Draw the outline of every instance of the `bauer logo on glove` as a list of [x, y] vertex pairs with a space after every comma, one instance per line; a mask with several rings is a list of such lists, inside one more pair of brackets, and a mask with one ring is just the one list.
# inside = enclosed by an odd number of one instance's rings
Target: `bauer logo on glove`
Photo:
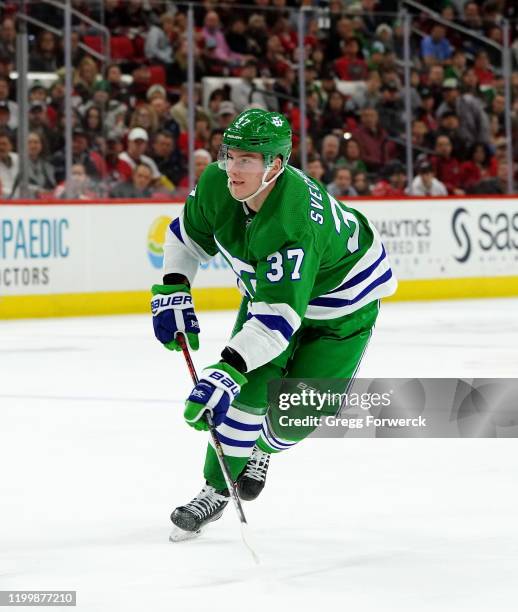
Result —
[[152, 290], [151, 310], [153, 315], [153, 324], [155, 336], [167, 349], [180, 351], [181, 348], [176, 339], [177, 332], [183, 332], [191, 349], [196, 351], [199, 347], [199, 324], [194, 311], [193, 303], [189, 288], [185, 285], [153, 285]]
[[216, 427], [223, 421], [232, 401], [239, 395], [242, 385], [247, 382], [246, 377], [227, 363], [221, 362], [203, 370], [199, 381], [187, 399], [184, 417], [188, 424], [198, 430], [208, 430], [207, 423], [203, 417], [205, 412], [209, 412]]

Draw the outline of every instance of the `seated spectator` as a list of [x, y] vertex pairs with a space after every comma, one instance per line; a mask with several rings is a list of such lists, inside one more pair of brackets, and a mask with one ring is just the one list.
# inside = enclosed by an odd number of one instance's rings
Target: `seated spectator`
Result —
[[91, 142], [96, 136], [102, 135], [104, 131], [103, 120], [102, 116], [101, 111], [98, 107], [94, 106], [90, 106], [87, 110], [84, 116], [83, 121], [83, 128]]
[[48, 94], [47, 89], [43, 86], [41, 82], [35, 81], [33, 85], [29, 88], [29, 104], [35, 102], [39, 102], [44, 105], [48, 109], [47, 104]]
[[[83, 165], [88, 176], [95, 181], [99, 181], [106, 176], [106, 165], [102, 156], [92, 148], [90, 139], [87, 133], [81, 128], [77, 128], [73, 130], [72, 151], [72, 160], [74, 164], [79, 164]], [[66, 172], [66, 157], [64, 148], [55, 153], [52, 158], [52, 162], [55, 169], [55, 173], [57, 181], [64, 181]]]
[[[315, 141], [319, 141], [322, 135], [320, 126], [321, 124], [321, 113], [318, 94], [314, 91], [307, 92], [306, 101], [306, 108], [305, 121], [307, 134]], [[300, 109], [299, 105], [295, 105], [290, 114], [289, 119], [294, 133], [300, 133], [301, 122]]]
[[307, 163], [306, 174], [312, 178], [316, 179], [317, 181], [321, 181], [325, 171], [319, 156], [318, 155], [308, 156]]
[[[475, 33], [482, 35], [484, 34], [483, 25], [478, 4], [474, 1], [467, 1], [463, 7], [463, 14], [460, 20], [461, 25], [474, 32]], [[466, 48], [473, 50], [475, 46], [471, 40], [471, 39], [465, 41]]]
[[142, 28], [142, 25], [146, 23], [146, 14], [144, 10], [144, 2], [141, 0], [130, 0], [127, 2], [123, 2], [119, 8], [122, 8], [121, 12], [121, 25], [126, 28], [132, 28], [137, 29]]
[[[188, 41], [186, 36], [182, 36], [175, 49], [173, 63], [167, 66], [167, 82], [169, 86], [178, 86], [186, 83], [187, 79], [188, 55]], [[202, 54], [196, 45], [194, 48], [194, 78], [197, 83], [206, 75], [208, 71]]]
[[[270, 35], [267, 40], [266, 45], [266, 51], [264, 56], [260, 56], [260, 68], [261, 74], [266, 74], [270, 75], [274, 74], [279, 63], [286, 62], [287, 58], [283, 47], [279, 37], [275, 35]], [[307, 70], [310, 66], [313, 67], [313, 63], [310, 59], [305, 61], [307, 83], [311, 83], [314, 81], [308, 75]]]
[[89, 56], [86, 56], [81, 59], [73, 80], [75, 93], [82, 98], [83, 103], [88, 101], [94, 95], [95, 87], [99, 76], [99, 72], [97, 64], [93, 58]]
[[218, 128], [225, 130], [229, 126], [237, 115], [236, 109], [233, 103], [229, 101], [223, 101], [220, 105], [218, 113]]
[[438, 180], [442, 182], [446, 187], [449, 194], [458, 195], [464, 195], [465, 191], [461, 188], [462, 184], [461, 177], [461, 164], [459, 160], [452, 156], [452, 145], [448, 136], [441, 135], [437, 138], [435, 146], [435, 154], [431, 159], [431, 163], [434, 173]]
[[172, 134], [175, 140], [180, 136], [180, 129], [177, 123], [170, 115], [170, 104], [166, 96], [156, 95], [150, 99], [149, 105], [156, 115], [157, 121], [157, 131], [167, 131]]
[[348, 121], [348, 114], [345, 109], [344, 101], [344, 97], [339, 91], [335, 90], [330, 93], [323, 111], [321, 126], [322, 126], [322, 131], [327, 133], [336, 130], [342, 132], [346, 129]]
[[[194, 184], [196, 185], [205, 169], [212, 161], [210, 153], [204, 149], [197, 149], [193, 152], [194, 164]], [[174, 195], [180, 197], [180, 196], [184, 197], [189, 192], [189, 176], [185, 175], [180, 182], [176, 191], [175, 189]]]
[[363, 197], [371, 195], [371, 187], [368, 178], [367, 173], [363, 171], [359, 171], [353, 174], [353, 186], [359, 196], [363, 196]]
[[[292, 135], [292, 150], [289, 162], [291, 166], [301, 169], [302, 167], [301, 154], [300, 139], [296, 132]], [[309, 134], [305, 141], [306, 147], [306, 151], [307, 159], [311, 158], [318, 154], [315, 148], [313, 139]]]
[[12, 152], [12, 142], [9, 132], [4, 129], [0, 129], [0, 197], [3, 199], [14, 197], [16, 191], [19, 168], [19, 159], [17, 153]]
[[379, 125], [379, 117], [376, 109], [370, 108], [365, 108], [360, 112], [361, 123], [359, 127], [353, 131], [353, 136], [359, 143], [362, 159], [366, 165], [368, 170], [374, 172], [378, 170], [394, 157], [396, 152], [396, 148], [393, 142], [389, 141], [387, 132]]
[[223, 66], [237, 66], [241, 65], [244, 58], [241, 54], [233, 52], [228, 45], [223, 31], [221, 25], [220, 18], [217, 12], [213, 10], [208, 10], [205, 16], [201, 36], [206, 49], [210, 50], [209, 60], [214, 60], [214, 64], [219, 63]]
[[393, 51], [394, 46], [393, 35], [393, 31], [390, 25], [386, 23], [381, 23], [376, 29], [376, 39], [381, 42], [385, 50]]
[[152, 62], [159, 62], [167, 66], [173, 62], [173, 42], [175, 31], [175, 24], [174, 15], [170, 13], [163, 13], [160, 17], [160, 25], [152, 25], [147, 32], [144, 50], [146, 58]]
[[388, 163], [382, 170], [382, 178], [378, 180], [372, 189], [372, 195], [380, 198], [401, 196], [405, 196], [406, 176], [405, 169], [400, 161], [395, 160]]
[[258, 75], [257, 62], [255, 59], [248, 59], [241, 70], [240, 76], [241, 80], [238, 84], [232, 86], [232, 101], [238, 113], [249, 107], [252, 103], [260, 105], [261, 108], [267, 109], [269, 108], [267, 100], [265, 96], [262, 92], [257, 91], [257, 87], [254, 82]]
[[489, 147], [483, 143], [477, 143], [472, 146], [469, 156], [469, 160], [462, 163], [460, 171], [461, 173], [461, 183], [466, 192], [471, 193], [480, 181], [497, 176], [497, 163], [495, 157], [490, 154]]
[[483, 179], [473, 187], [472, 192], [474, 194], [486, 194], [505, 195], [511, 193], [515, 193], [516, 187], [516, 182], [513, 180], [513, 187], [510, 192], [508, 188], [508, 166], [507, 161], [502, 160], [498, 165], [496, 177], [490, 177]]
[[199, 181], [200, 177], [205, 169], [212, 161], [210, 154], [207, 150], [203, 149], [196, 149], [193, 154], [194, 160], [194, 179], [196, 184]]
[[71, 169], [71, 179], [68, 185], [65, 180], [57, 186], [54, 191], [53, 196], [61, 199], [66, 198], [84, 200], [91, 200], [99, 197], [98, 191], [87, 174], [85, 168], [82, 164], [74, 164]]
[[156, 164], [151, 157], [147, 156], [145, 153], [148, 146], [149, 136], [145, 129], [139, 127], [135, 127], [128, 133], [128, 139], [127, 150], [119, 154], [119, 160], [124, 163], [120, 165], [120, 170], [125, 180], [130, 181], [137, 166], [143, 164], [149, 168], [151, 172], [151, 177], [153, 181], [157, 181], [161, 178], [161, 174]]
[[[125, 119], [128, 108], [126, 104], [115, 98], [111, 97], [110, 86], [106, 81], [98, 81], [95, 86], [94, 96], [82, 106], [84, 115], [88, 114], [90, 108], [94, 107], [98, 108], [102, 118], [102, 127], [105, 132], [117, 130], [122, 134], [126, 131]], [[87, 132], [91, 131], [85, 128]]]
[[[500, 94], [496, 94], [493, 99], [490, 106], [489, 114], [490, 122], [494, 116], [498, 124], [498, 132], [504, 134], [505, 132], [505, 97]], [[513, 101], [514, 100], [518, 99], [513, 97]]]
[[337, 198], [348, 197], [354, 197], [358, 195], [357, 191], [352, 186], [352, 173], [348, 168], [342, 167], [336, 167], [333, 176], [333, 181], [327, 185], [327, 189], [328, 193]]
[[444, 79], [449, 79], [453, 78], [460, 82], [465, 71], [467, 66], [467, 60], [465, 52], [461, 49], [456, 49], [453, 54], [451, 58], [451, 63], [445, 67], [444, 74]]
[[405, 128], [405, 124], [403, 118], [404, 104], [399, 94], [399, 89], [395, 81], [381, 86], [381, 98], [376, 107], [378, 113], [380, 126], [391, 136], [396, 137], [401, 137]]
[[409, 195], [418, 196], [447, 196], [448, 192], [444, 184], [437, 180], [434, 176], [432, 165], [428, 161], [424, 160], [417, 164], [417, 175], [413, 180], [408, 193]]
[[213, 90], [210, 94], [206, 111], [211, 127], [211, 129], [219, 128], [219, 111], [221, 103], [225, 100], [226, 93], [223, 89], [218, 88]]
[[11, 82], [9, 78], [4, 76], [0, 76], [0, 103], [4, 102], [9, 108], [10, 117], [8, 127], [13, 130], [17, 128], [18, 124], [18, 107], [17, 103], [10, 99], [10, 86]]
[[220, 148], [223, 140], [223, 136], [224, 130], [220, 129], [213, 129], [210, 134], [208, 148], [208, 150], [213, 160], [217, 160], [218, 158]]
[[162, 176], [167, 178], [170, 182], [170, 188], [171, 190], [180, 183], [181, 179], [186, 175], [187, 169], [180, 151], [176, 149], [174, 136], [169, 132], [164, 130], [157, 133], [153, 139], [151, 156]]
[[324, 174], [322, 178], [322, 183], [330, 183], [333, 178], [334, 170], [340, 161], [340, 139], [334, 134], [327, 134], [322, 141], [320, 153], [320, 160], [324, 168]]
[[336, 72], [339, 78], [343, 80], [354, 81], [365, 80], [367, 76], [368, 72], [367, 64], [361, 56], [360, 50], [361, 51], [359, 42], [357, 38], [353, 37], [348, 39], [345, 43], [343, 55], [335, 61], [334, 66]]
[[233, 17], [229, 29], [225, 35], [226, 40], [230, 50], [235, 53], [241, 55], [259, 55], [261, 50], [260, 47], [253, 38], [246, 36], [246, 30], [247, 26], [243, 17], [238, 14]]
[[498, 136], [493, 143], [495, 154], [494, 156], [498, 167], [502, 162], [507, 162], [507, 139], [503, 136]]
[[475, 73], [478, 79], [479, 85], [493, 85], [495, 80], [495, 76], [493, 71], [489, 62], [489, 58], [487, 52], [480, 50], [475, 57], [475, 61], [473, 67]]
[[443, 97], [444, 69], [443, 65], [431, 65], [428, 69], [428, 73], [424, 79], [424, 85], [426, 86], [434, 100], [433, 109], [437, 109], [440, 104], [442, 103]]
[[43, 102], [36, 100], [29, 105], [29, 130], [35, 132], [39, 132], [42, 136], [50, 150], [54, 151], [58, 144], [60, 135], [56, 130], [51, 127], [47, 111], [46, 104]]
[[[205, 115], [199, 115], [195, 117], [194, 148], [195, 149], [207, 149], [210, 135], [210, 126], [209, 121]], [[189, 132], [181, 132], [177, 141], [177, 148], [186, 159], [188, 156], [188, 148]]]
[[430, 132], [425, 122], [420, 119], [417, 119], [412, 122], [412, 144], [414, 148], [418, 150], [431, 149], [432, 147], [432, 140]]
[[267, 42], [269, 38], [265, 16], [257, 12], [255, 12], [249, 16], [245, 35], [253, 50], [252, 54], [257, 57], [263, 57], [266, 53]]
[[102, 190], [102, 194], [108, 197], [112, 189], [120, 182], [126, 180], [128, 176], [132, 176], [127, 163], [119, 159], [119, 155], [124, 151], [123, 139], [121, 135], [116, 132], [107, 133], [106, 144], [106, 149], [104, 155], [104, 159], [106, 166], [106, 175], [101, 184]]
[[106, 69], [105, 78], [109, 88], [109, 94], [110, 100], [116, 100], [127, 105], [130, 97], [129, 88], [123, 80], [122, 77], [122, 70], [118, 64], [111, 64]]
[[39, 72], [50, 72], [55, 73], [64, 63], [63, 59], [59, 58], [59, 50], [55, 36], [51, 31], [41, 30], [37, 36], [34, 48], [29, 55], [29, 70]]
[[0, 30], [0, 55], [9, 59], [14, 65], [16, 57], [16, 41], [17, 33], [14, 19], [7, 16], [3, 18]]
[[479, 86], [478, 76], [473, 68], [467, 68], [463, 74], [460, 82], [462, 91], [473, 95], [477, 97], [482, 97]]
[[361, 158], [361, 152], [359, 142], [354, 138], [350, 138], [345, 141], [345, 153], [343, 158], [340, 163], [341, 167], [348, 168], [352, 174], [359, 172], [366, 172], [367, 168], [364, 162]]
[[13, 143], [16, 136], [16, 130], [14, 130], [9, 127], [10, 117], [10, 110], [7, 102], [3, 101], [0, 104], [0, 130], [3, 132], [7, 132]]
[[131, 116], [129, 124], [129, 128], [132, 129], [137, 127], [142, 128], [151, 136], [158, 130], [158, 118], [153, 108], [147, 104], [139, 104], [135, 109]]
[[430, 35], [424, 37], [421, 42], [421, 56], [426, 65], [441, 64], [450, 59], [453, 50], [451, 45], [446, 36], [446, 29], [442, 24], [436, 23], [432, 27]]
[[154, 181], [152, 168], [143, 162], [139, 162], [135, 166], [132, 171], [131, 181], [124, 181], [115, 186], [112, 190], [110, 196], [114, 198], [129, 199], [147, 199], [153, 197], [153, 186]]
[[448, 136], [453, 148], [453, 155], [460, 159], [464, 158], [466, 146], [459, 129], [460, 123], [458, 116], [453, 111], [446, 111], [440, 118], [439, 126], [436, 132], [436, 137], [443, 135]]
[[42, 138], [38, 132], [31, 132], [28, 137], [27, 143], [28, 163], [28, 186], [31, 197], [39, 198], [46, 195], [50, 195], [56, 185], [54, 166], [48, 160], [44, 153], [44, 148]]
[[448, 79], [443, 84], [443, 94], [444, 100], [437, 110], [437, 117], [439, 118], [445, 113], [449, 111], [454, 112], [459, 118], [459, 133], [465, 144], [468, 147], [479, 141], [489, 144], [490, 138], [490, 132], [489, 119], [482, 106], [482, 103], [476, 97], [469, 93], [460, 94], [459, 85], [457, 81], [453, 79]]
[[[181, 132], [186, 132], [188, 128], [188, 110], [187, 106], [188, 102], [188, 93], [187, 86], [184, 82], [180, 89], [180, 99], [172, 106], [170, 111], [171, 117], [175, 120], [179, 127]], [[199, 89], [195, 88], [195, 104], [196, 102], [195, 113], [198, 116], [207, 116], [205, 110], [198, 104], [199, 96]]]
[[277, 76], [273, 84], [273, 91], [276, 96], [277, 104], [277, 110], [287, 115], [296, 103], [296, 101], [288, 98], [296, 98], [298, 91], [297, 73], [292, 65], [288, 62], [281, 62], [277, 68]]

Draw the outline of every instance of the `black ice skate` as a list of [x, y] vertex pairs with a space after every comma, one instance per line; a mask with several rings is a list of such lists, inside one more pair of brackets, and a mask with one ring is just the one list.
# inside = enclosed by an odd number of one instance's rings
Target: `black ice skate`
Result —
[[220, 518], [228, 502], [229, 494], [227, 490], [219, 491], [207, 483], [198, 495], [187, 504], [176, 508], [171, 515], [171, 520], [175, 526], [168, 539], [173, 542], [189, 539], [198, 536], [207, 524]]
[[266, 476], [269, 464], [270, 454], [263, 452], [255, 445], [253, 452], [246, 465], [243, 471], [237, 479], [237, 485], [239, 497], [243, 500], [250, 501], [256, 499], [263, 489], [265, 485]]

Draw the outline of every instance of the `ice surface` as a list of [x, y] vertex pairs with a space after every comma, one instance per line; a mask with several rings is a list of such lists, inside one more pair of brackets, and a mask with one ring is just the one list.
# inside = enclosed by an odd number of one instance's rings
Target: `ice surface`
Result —
[[[170, 510], [199, 491], [206, 436], [184, 425], [181, 404], [192, 385], [181, 356], [163, 350], [154, 339], [149, 316], [0, 322], [0, 589], [76, 589], [79, 609], [89, 611], [179, 611], [312, 610], [485, 611], [516, 610], [518, 558], [517, 443], [513, 439], [485, 440], [311, 439], [272, 460], [266, 489], [259, 499], [244, 506], [263, 562], [257, 570], [240, 541], [238, 524], [232, 508], [198, 540], [175, 545], [168, 542]], [[393, 304], [385, 305], [360, 374], [366, 376], [518, 376], [518, 300], [500, 300]], [[200, 313], [202, 348], [194, 357], [199, 367], [216, 361], [234, 322], [232, 313]]]

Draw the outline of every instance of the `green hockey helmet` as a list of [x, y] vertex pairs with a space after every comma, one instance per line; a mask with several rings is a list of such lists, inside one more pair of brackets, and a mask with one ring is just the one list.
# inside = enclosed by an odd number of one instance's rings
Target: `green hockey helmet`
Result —
[[290, 156], [292, 145], [292, 134], [290, 124], [283, 114], [254, 108], [244, 111], [238, 115], [225, 131], [218, 161], [221, 169], [225, 170], [228, 149], [232, 148], [250, 152], [257, 152], [263, 154], [265, 165], [268, 169], [277, 156], [281, 156], [283, 170], [287, 164]]

